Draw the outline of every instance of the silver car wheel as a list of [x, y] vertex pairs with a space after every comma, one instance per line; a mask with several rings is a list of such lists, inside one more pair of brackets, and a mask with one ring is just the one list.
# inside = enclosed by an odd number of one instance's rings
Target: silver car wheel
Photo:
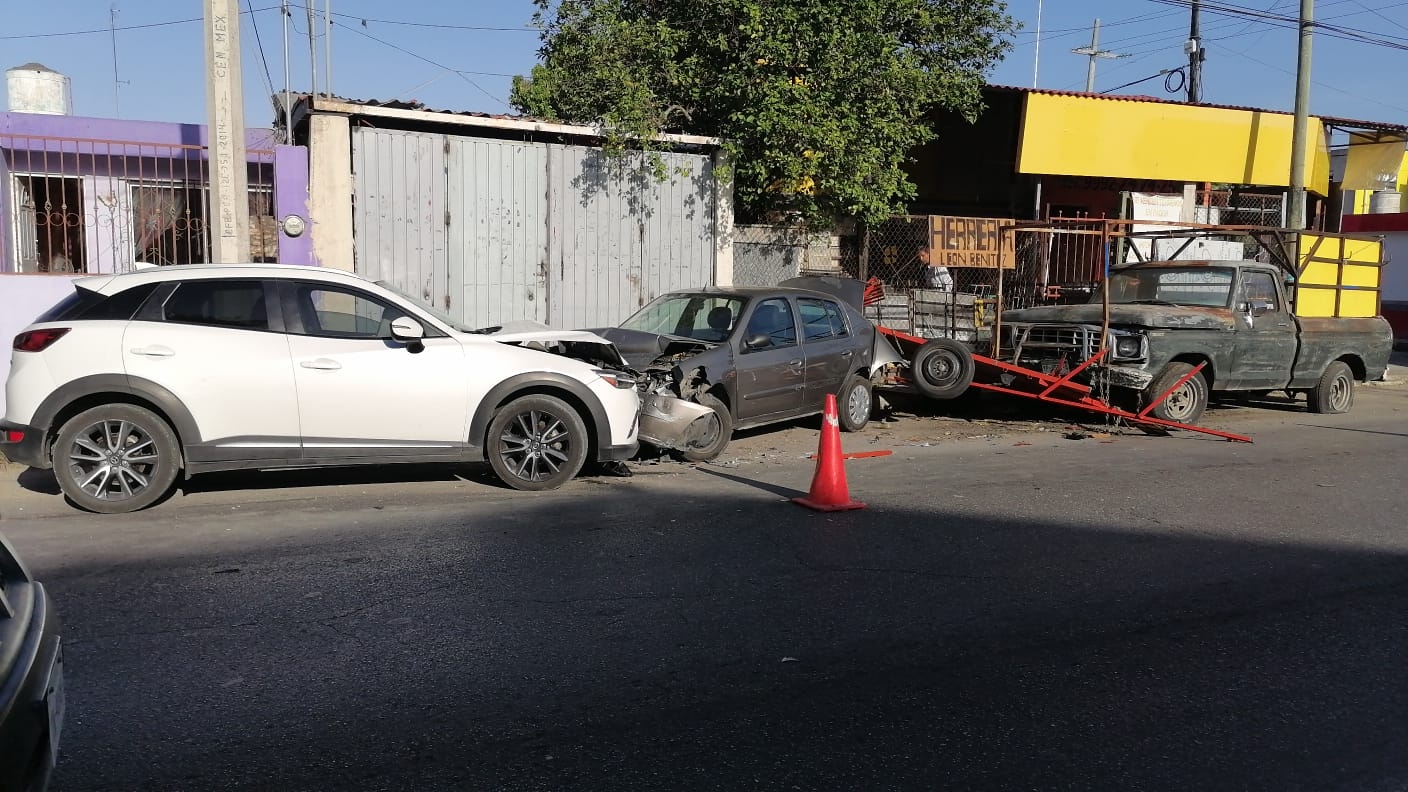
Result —
[[852, 387], [849, 392], [847, 402], [847, 413], [853, 424], [862, 425], [868, 421], [872, 410], [872, 397], [868, 387]]

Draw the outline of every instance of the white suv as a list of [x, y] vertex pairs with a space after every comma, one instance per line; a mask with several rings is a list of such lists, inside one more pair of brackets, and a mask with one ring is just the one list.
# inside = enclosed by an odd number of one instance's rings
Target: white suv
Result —
[[151, 505], [171, 491], [179, 475], [221, 470], [326, 466], [392, 462], [485, 461], [511, 487], [528, 490], [554, 489], [575, 476], [590, 456], [599, 461], [625, 460], [637, 450], [638, 399], [633, 378], [609, 367], [620, 358], [609, 342], [587, 333], [491, 335], [469, 331], [397, 291], [346, 272], [309, 267], [243, 265], [164, 268], [78, 280], [74, 291], [16, 337], [0, 436], [0, 449], [13, 461], [53, 470], [64, 493], [79, 507], [100, 513], [130, 512]]

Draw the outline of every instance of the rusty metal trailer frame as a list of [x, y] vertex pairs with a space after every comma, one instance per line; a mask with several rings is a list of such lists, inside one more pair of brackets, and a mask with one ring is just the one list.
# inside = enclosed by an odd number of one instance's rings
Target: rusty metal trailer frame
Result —
[[[1201, 371], [1203, 364], [1197, 366], [1137, 413], [1118, 408], [1095, 396], [1088, 386], [1074, 381], [1075, 377], [1100, 360], [1109, 352], [1103, 348], [1078, 366], [1058, 377], [981, 355], [972, 355], [975, 367], [974, 379], [970, 386], [981, 390], [1028, 398], [1055, 405], [1085, 410], [1126, 420], [1136, 426], [1183, 430], [1215, 436], [1229, 441], [1251, 443], [1250, 437], [1206, 427], [1154, 418], [1149, 414], [1172, 393]], [[894, 340], [901, 353], [906, 346], [919, 347], [929, 340], [878, 325], [876, 330]], [[1000, 384], [1003, 374], [1013, 378], [1009, 385]], [[906, 360], [912, 359], [912, 354], [904, 356]]]

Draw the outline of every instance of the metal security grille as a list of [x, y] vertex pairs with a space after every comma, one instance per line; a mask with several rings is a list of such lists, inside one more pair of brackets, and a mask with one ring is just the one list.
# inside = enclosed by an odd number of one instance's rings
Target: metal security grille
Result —
[[[157, 145], [146, 143], [61, 137], [0, 135], [0, 154], [3, 160], [0, 206], [3, 210], [0, 244], [11, 271], [34, 273], [126, 272], [139, 263], [162, 265], [205, 263], [211, 258], [208, 235], [209, 174], [206, 148], [198, 145]], [[249, 182], [250, 250], [253, 261], [276, 261], [278, 236], [273, 207], [273, 150], [249, 150]]]

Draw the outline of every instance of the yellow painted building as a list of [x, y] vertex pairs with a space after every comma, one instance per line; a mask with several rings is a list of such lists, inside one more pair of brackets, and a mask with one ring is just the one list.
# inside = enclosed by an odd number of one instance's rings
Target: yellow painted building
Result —
[[[984, 91], [985, 111], [973, 125], [955, 115], [939, 113], [931, 117], [938, 138], [917, 151], [908, 171], [919, 192], [910, 209], [913, 213], [1028, 218], [1062, 215], [1119, 216], [1124, 192], [1182, 193], [1210, 186], [1263, 194], [1266, 205], [1280, 206], [1279, 196], [1289, 185], [1293, 115], [1288, 112], [1255, 108], [1190, 104], [1147, 96], [1120, 96], [989, 86]], [[1311, 117], [1305, 143], [1310, 218], [1327, 216], [1331, 191], [1330, 135], [1334, 131], [1404, 129], [1396, 125], [1327, 117]]]
[[[1240, 109], [1090, 95], [1029, 92], [1026, 97], [1017, 165], [1021, 173], [1269, 186], [1288, 186], [1292, 146], [1293, 115], [1264, 110]], [[1307, 188], [1323, 196], [1329, 193], [1329, 151], [1321, 120], [1311, 117], [1305, 145]]]

